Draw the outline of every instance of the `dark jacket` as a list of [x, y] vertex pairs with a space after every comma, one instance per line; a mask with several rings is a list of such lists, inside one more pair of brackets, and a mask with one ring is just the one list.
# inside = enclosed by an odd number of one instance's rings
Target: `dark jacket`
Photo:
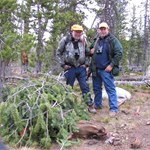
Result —
[[[113, 76], [117, 76], [119, 73], [119, 63], [122, 57], [122, 55], [123, 49], [121, 44], [117, 38], [113, 35], [110, 32], [105, 38], [107, 38], [105, 39], [109, 41], [108, 42], [109, 46], [108, 44], [109, 51], [108, 49], [109, 53], [108, 52], [109, 57], [108, 55], [110, 62], [110, 64], [113, 68], [111, 72], [111, 73]], [[93, 76], [96, 76], [96, 71], [97, 69], [95, 64], [95, 60], [96, 52], [98, 48], [98, 41], [99, 40], [101, 39], [98, 39], [97, 41], [97, 39], [96, 37], [93, 41], [93, 42], [90, 47], [91, 50], [94, 46], [95, 49], [94, 54], [92, 56], [90, 65], [89, 69], [89, 73], [92, 73]]]

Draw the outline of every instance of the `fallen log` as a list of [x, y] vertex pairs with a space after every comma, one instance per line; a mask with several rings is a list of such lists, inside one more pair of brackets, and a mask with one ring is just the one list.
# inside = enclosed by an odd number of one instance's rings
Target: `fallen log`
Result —
[[123, 77], [125, 76], [121, 76], [119, 77], [118, 77], [114, 80], [119, 81], [141, 81], [150, 80], [150, 76], [137, 76], [139, 77], [135, 76], [127, 76]]
[[125, 85], [126, 84], [135, 86], [139, 86], [143, 85], [150, 86], [150, 80], [146, 80], [144, 81], [115, 81], [115, 84], [118, 85]]
[[29, 80], [29, 78], [28, 77], [14, 76], [5, 76], [4, 79], [5, 83], [12, 84], [13, 85], [17, 85], [17, 82], [20, 81], [28, 82]]

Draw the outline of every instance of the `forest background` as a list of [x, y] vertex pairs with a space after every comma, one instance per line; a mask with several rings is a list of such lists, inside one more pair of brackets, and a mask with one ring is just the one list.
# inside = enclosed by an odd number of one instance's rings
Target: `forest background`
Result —
[[[110, 31], [120, 40], [122, 44], [124, 49], [123, 53], [123, 58], [121, 63], [122, 67], [126, 70], [135, 66], [141, 67], [143, 71], [149, 65], [150, 61], [150, 48], [149, 44], [150, 40], [150, 7], [149, 0], [145, 0], [138, 5], [134, 5], [133, 1], [123, 0], [76, 0], [41, 0], [24, 0], [20, 1], [12, 0], [2, 0], [0, 4], [0, 71], [1, 80], [0, 81], [0, 87], [2, 87], [3, 77], [10, 75], [12, 69], [16, 68], [21, 66], [21, 54], [23, 51], [27, 53], [28, 57], [28, 71], [33, 73], [46, 72], [52, 71], [56, 73], [60, 71], [58, 63], [56, 59], [56, 51], [60, 38], [68, 33], [69, 33], [71, 26], [76, 23], [83, 25], [89, 42], [90, 43], [95, 35], [97, 27], [99, 22], [104, 21], [108, 23], [110, 27]], [[92, 19], [88, 18], [89, 14], [93, 14]]]
[[[56, 58], [56, 52], [59, 40], [64, 36], [68, 34], [72, 25], [77, 23], [82, 25], [84, 27], [88, 42], [90, 43], [96, 34], [97, 28], [100, 22], [105, 21], [109, 24], [110, 30], [121, 42], [123, 46], [123, 58], [121, 62], [121, 67], [122, 73], [128, 74], [129, 71], [136, 71], [144, 74], [146, 69], [150, 64], [150, 7], [149, 0], [144, 0], [138, 5], [134, 5], [134, 1], [124, 0], [56, 0], [1, 0], [0, 3], [0, 102], [2, 102], [0, 106], [0, 119], [7, 122], [3, 134], [10, 133], [10, 126], [12, 129], [11, 138], [18, 142], [20, 145], [20, 132], [25, 125], [28, 126], [29, 122], [36, 123], [32, 127], [38, 127], [38, 132], [25, 132], [23, 137], [32, 135], [35, 139], [35, 133], [42, 136], [41, 143], [46, 147], [45, 141], [51, 141], [50, 137], [45, 138], [45, 128], [48, 129], [47, 124], [43, 127], [42, 121], [45, 116], [40, 112], [40, 109], [48, 109], [47, 113], [53, 114], [54, 118], [48, 120], [53, 122], [51, 123], [60, 127], [61, 139], [67, 133], [68, 122], [76, 122], [75, 118], [80, 114], [84, 114], [82, 107], [80, 111], [79, 106], [78, 106], [75, 112], [72, 109], [66, 113], [71, 112], [71, 118], [68, 113], [68, 118], [63, 118], [67, 123], [62, 125], [62, 122], [56, 122], [56, 114], [62, 110], [58, 104], [62, 104], [63, 107], [72, 108], [72, 105], [76, 99], [72, 96], [68, 95], [66, 88], [60, 84], [56, 85], [54, 84], [58, 81], [49, 80], [45, 76], [41, 79], [35, 79], [37, 83], [32, 83], [29, 78], [37, 74], [45, 74], [45, 73], [58, 75], [62, 71]], [[15, 85], [11, 85], [10, 78], [12, 78], [15, 74], [15, 78], [28, 81], [24, 84], [17, 86], [17, 83], [12, 83]], [[38, 117], [30, 117], [30, 107], [31, 108], [37, 107], [31, 111], [36, 115], [41, 113]], [[26, 64], [23, 64], [21, 54], [25, 54], [28, 60]], [[50, 110], [46, 105], [49, 99], [51, 105]], [[16, 87], [15, 92], [8, 89], [12, 87]], [[43, 107], [38, 107], [38, 103], [43, 102]], [[69, 100], [62, 103], [62, 98], [66, 100]], [[23, 114], [22, 118], [19, 117], [19, 113]], [[53, 101], [60, 101], [57, 105]], [[8, 103], [2, 103], [5, 99]], [[33, 142], [29, 139], [29, 145]], [[23, 144], [26, 143], [26, 139], [24, 139]], [[9, 88], [6, 86], [9, 81]], [[43, 134], [38, 134], [41, 130]], [[10, 91], [14, 93], [11, 96]], [[40, 99], [44, 97], [44, 101]], [[20, 106], [23, 111], [21, 113]], [[23, 121], [23, 125], [19, 123]], [[63, 140], [58, 142], [63, 143]], [[52, 98], [45, 98], [49, 96]], [[25, 106], [23, 110], [21, 107]], [[66, 129], [64, 132], [64, 125]], [[23, 117], [29, 117], [28, 119]], [[46, 142], [49, 144], [52, 142]], [[12, 124], [14, 128], [13, 131]]]

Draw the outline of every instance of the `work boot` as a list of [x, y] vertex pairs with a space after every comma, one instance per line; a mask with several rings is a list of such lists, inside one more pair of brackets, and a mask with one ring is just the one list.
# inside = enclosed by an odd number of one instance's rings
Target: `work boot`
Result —
[[94, 105], [88, 107], [88, 111], [91, 113], [96, 114], [97, 111], [96, 110], [93, 106]]
[[99, 106], [95, 105], [94, 107], [96, 110], [101, 109], [102, 109], [102, 106]]

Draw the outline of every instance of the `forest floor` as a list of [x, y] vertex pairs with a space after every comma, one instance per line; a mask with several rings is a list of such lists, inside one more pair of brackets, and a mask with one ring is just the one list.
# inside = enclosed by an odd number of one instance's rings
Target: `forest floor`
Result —
[[[51, 148], [49, 150], [81, 150], [132, 150], [132, 145], [135, 149], [139, 148], [141, 150], [150, 150], [150, 93], [149, 89], [145, 91], [141, 89], [139, 88], [141, 87], [137, 87], [131, 91], [132, 94], [132, 98], [124, 103], [124, 104], [120, 106], [118, 115], [114, 118], [110, 118], [108, 114], [108, 101], [104, 99], [104, 105], [103, 109], [99, 110], [98, 110], [96, 114], [90, 114], [91, 116], [91, 121], [98, 123], [106, 129], [108, 134], [108, 139], [103, 140], [93, 139], [80, 139], [80, 144], [78, 145], [73, 146], [69, 148], [61, 149], [61, 147], [57, 144], [53, 144]], [[23, 147], [22, 148], [16, 149], [10, 149], [13, 150], [41, 150], [43, 149], [39, 149]]]

